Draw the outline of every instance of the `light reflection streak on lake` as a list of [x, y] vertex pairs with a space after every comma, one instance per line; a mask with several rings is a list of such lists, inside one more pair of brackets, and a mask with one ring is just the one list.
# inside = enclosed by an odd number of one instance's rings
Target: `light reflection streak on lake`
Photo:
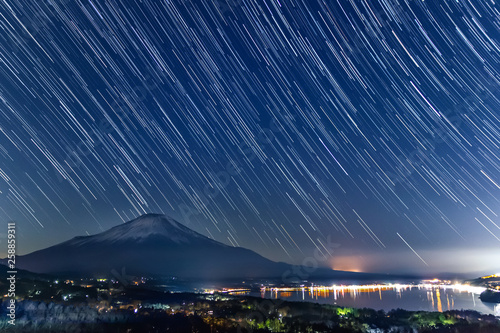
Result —
[[264, 298], [278, 298], [293, 301], [311, 301], [350, 307], [365, 307], [388, 311], [392, 309], [399, 308], [414, 311], [444, 311], [458, 309], [474, 310], [484, 313], [500, 316], [500, 304], [482, 303], [477, 296], [487, 288], [458, 284], [451, 285], [445, 284], [420, 284], [416, 285], [406, 284], [385, 284], [381, 285], [354, 285], [312, 286], [281, 288], [262, 288], [259, 295]]

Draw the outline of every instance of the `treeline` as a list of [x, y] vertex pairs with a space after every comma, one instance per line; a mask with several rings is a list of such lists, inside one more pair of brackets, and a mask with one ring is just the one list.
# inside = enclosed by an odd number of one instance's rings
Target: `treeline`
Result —
[[0, 313], [0, 332], [74, 332], [130, 332], [180, 332], [260, 333], [269, 332], [328, 332], [413, 333], [444, 332], [463, 333], [467, 332], [482, 333], [500, 333], [500, 323], [493, 315], [483, 315], [474, 311], [415, 312], [398, 309], [387, 312], [370, 309], [358, 309], [304, 302], [291, 302], [250, 297], [234, 298], [222, 300], [217, 297], [210, 297], [200, 300], [200, 295], [185, 294], [185, 301], [179, 299], [177, 294], [174, 302], [172, 298], [168, 306], [151, 308], [145, 301], [140, 309], [98, 309], [85, 303], [71, 304], [25, 300], [17, 302], [16, 311], [16, 326], [10, 326], [7, 321], [6, 310], [7, 302], [3, 301]]

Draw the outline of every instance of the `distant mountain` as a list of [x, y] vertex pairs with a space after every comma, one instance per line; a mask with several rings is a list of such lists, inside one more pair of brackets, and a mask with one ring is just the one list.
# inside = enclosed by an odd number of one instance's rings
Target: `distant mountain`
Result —
[[[204, 236], [188, 228], [168, 216], [157, 214], [147, 214], [93, 236], [80, 236], [54, 246], [25, 255], [17, 257], [16, 266], [33, 272], [60, 275], [99, 276], [110, 276], [113, 269], [119, 272], [125, 269], [126, 274], [138, 276], [173, 276], [181, 278], [204, 280], [217, 280], [241, 278], [280, 278], [288, 271], [287, 279], [293, 276], [291, 265], [271, 261], [248, 249], [228, 246]], [[323, 277], [344, 279], [351, 278], [360, 278], [361, 274], [318, 268], [312, 273], [316, 277]]]

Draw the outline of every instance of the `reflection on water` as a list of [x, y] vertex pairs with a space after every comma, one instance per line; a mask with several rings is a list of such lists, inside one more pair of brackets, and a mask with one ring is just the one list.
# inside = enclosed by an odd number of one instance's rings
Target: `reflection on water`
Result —
[[500, 315], [500, 304], [484, 303], [477, 297], [485, 289], [461, 285], [425, 285], [389, 285], [355, 286], [312, 287], [292, 288], [269, 288], [261, 290], [260, 296], [264, 298], [278, 298], [293, 301], [312, 301], [320, 303], [334, 304], [349, 307], [365, 307], [388, 311], [392, 309], [399, 308], [414, 311], [444, 311], [458, 309], [473, 310], [488, 314]]
[[486, 305], [491, 309], [494, 315], [500, 317], [500, 304], [498, 303], [483, 303]]

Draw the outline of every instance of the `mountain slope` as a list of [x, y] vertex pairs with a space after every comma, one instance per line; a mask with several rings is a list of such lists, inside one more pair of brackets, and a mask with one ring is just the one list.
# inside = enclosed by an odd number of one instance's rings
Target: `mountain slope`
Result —
[[[142, 276], [161, 275], [204, 280], [244, 278], [282, 277], [284, 273], [289, 272], [292, 266], [284, 263], [277, 263], [269, 260], [248, 249], [228, 246], [204, 236], [186, 227], [165, 215], [147, 214], [128, 222], [114, 227], [104, 232], [90, 236], [80, 236], [54, 246], [22, 256], [18, 256], [16, 264], [20, 268], [38, 273], [61, 274], [75, 274], [89, 276], [109, 276], [113, 269], [119, 271], [125, 270], [127, 274]], [[314, 272], [321, 275], [335, 275], [335, 270], [319, 269]], [[340, 278], [344, 272], [338, 272]]]

